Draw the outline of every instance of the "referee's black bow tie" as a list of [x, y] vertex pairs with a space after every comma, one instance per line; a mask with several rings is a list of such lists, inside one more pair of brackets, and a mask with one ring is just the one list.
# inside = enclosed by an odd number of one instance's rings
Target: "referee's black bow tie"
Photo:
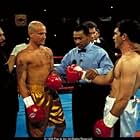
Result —
[[78, 53], [85, 52], [86, 52], [86, 49], [80, 49], [79, 48]]

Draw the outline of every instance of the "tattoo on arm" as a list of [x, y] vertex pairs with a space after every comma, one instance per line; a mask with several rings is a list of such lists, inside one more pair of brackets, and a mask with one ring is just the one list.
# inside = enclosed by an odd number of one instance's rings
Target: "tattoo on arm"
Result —
[[17, 65], [17, 78], [20, 79], [22, 78], [24, 71], [25, 73], [26, 68], [26, 64], [21, 63], [23, 62], [18, 62], [20, 63]]

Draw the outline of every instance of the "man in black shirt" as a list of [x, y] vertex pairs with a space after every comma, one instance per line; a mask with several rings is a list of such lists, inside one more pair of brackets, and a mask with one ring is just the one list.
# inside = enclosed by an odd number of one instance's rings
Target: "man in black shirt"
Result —
[[7, 60], [6, 52], [4, 51], [6, 46], [4, 45], [6, 44], [5, 42], [6, 38], [5, 37], [4, 32], [0, 26], [0, 94], [0, 109], [1, 113], [0, 118], [1, 122], [2, 122], [0, 126], [0, 137], [7, 140], [11, 139], [15, 137], [16, 127], [16, 121], [18, 109], [18, 96], [17, 91], [16, 74], [14, 70], [10, 73], [9, 71], [9, 67], [7, 63], [6, 64]]

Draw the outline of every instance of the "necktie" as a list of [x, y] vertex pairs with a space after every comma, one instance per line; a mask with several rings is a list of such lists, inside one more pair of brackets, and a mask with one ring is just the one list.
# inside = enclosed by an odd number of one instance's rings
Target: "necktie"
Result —
[[78, 50], [78, 53], [85, 52], [86, 52], [86, 49], [82, 49]]

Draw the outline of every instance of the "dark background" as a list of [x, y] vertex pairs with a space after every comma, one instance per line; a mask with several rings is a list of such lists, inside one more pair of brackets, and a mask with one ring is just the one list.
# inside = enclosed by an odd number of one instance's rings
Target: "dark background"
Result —
[[72, 48], [74, 47], [72, 35], [72, 30], [75, 25], [80, 22], [87, 20], [91, 20], [97, 23], [103, 37], [106, 45], [104, 47], [108, 52], [112, 59], [114, 59], [114, 54], [117, 50], [114, 49], [114, 45], [112, 39], [114, 24], [119, 20], [123, 18], [133, 18], [140, 19], [140, 12], [139, 8], [138, 1], [132, 0], [127, 1], [121, 0], [94, 0], [90, 1], [86, 0], [76, 1], [58, 1], [50, 0], [52, 1], [42, 0], [12, 0], [10, 1], [6, 0], [1, 4], [0, 13], [0, 25], [3, 29], [5, 33], [7, 39], [9, 43], [9, 47], [8, 51], [11, 52], [15, 45], [20, 43], [27, 42], [28, 35], [27, 34], [27, 26], [19, 27], [15, 25], [15, 15], [19, 14], [23, 14], [27, 15], [27, 25], [30, 21], [35, 20], [39, 20], [43, 22], [47, 27], [47, 35], [46, 46], [50, 47], [53, 51], [55, 56], [62, 56]]

